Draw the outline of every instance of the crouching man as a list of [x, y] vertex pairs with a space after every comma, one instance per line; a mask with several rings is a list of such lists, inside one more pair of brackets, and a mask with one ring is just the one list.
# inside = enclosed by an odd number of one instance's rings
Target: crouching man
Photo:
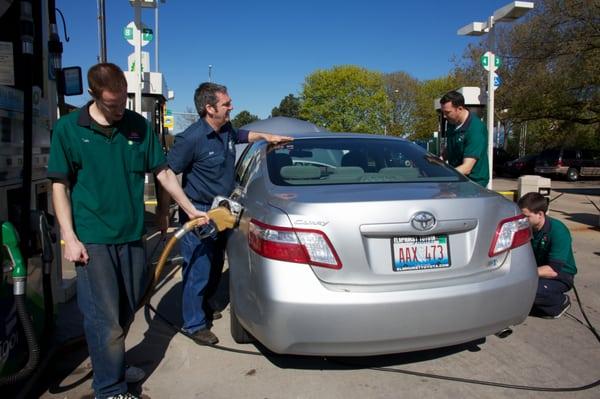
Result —
[[539, 279], [537, 292], [532, 311], [532, 315], [555, 319], [561, 317], [570, 307], [570, 298], [565, 293], [573, 287], [574, 277], [577, 271], [572, 249], [572, 240], [568, 228], [560, 221], [546, 215], [548, 208], [548, 203], [545, 197], [537, 193], [526, 193], [517, 203], [524, 214], [528, 219], [533, 231], [532, 245], [538, 268]]

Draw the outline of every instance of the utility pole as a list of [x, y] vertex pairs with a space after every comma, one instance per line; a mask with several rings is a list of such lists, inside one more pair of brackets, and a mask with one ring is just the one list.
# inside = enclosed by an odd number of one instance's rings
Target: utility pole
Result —
[[106, 35], [106, 30], [105, 7], [105, 0], [98, 0], [98, 24], [99, 44], [99, 48], [100, 52], [98, 61], [101, 63], [107, 62]]

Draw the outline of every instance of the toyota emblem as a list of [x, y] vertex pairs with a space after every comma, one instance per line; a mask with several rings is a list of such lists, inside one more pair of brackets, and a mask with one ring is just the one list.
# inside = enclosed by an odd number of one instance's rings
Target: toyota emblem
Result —
[[432, 213], [426, 212], [417, 212], [411, 219], [411, 225], [417, 230], [422, 231], [426, 231], [430, 230], [434, 228], [436, 224], [436, 220]]

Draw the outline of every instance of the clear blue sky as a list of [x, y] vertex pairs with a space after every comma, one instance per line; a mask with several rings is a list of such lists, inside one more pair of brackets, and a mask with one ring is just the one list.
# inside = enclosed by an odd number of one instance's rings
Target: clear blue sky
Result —
[[[468, 44], [478, 39], [455, 35], [457, 29], [473, 21], [483, 21], [496, 10], [510, 1], [504, 0], [402, 1], [398, 0], [333, 0], [271, 1], [232, 0], [228, 1], [168, 0], [159, 9], [160, 70], [164, 73], [169, 88], [175, 91], [175, 98], [168, 107], [174, 111], [181, 111], [193, 106], [193, 93], [198, 84], [208, 79], [208, 65], [212, 64], [213, 81], [227, 85], [235, 106], [234, 115], [244, 109], [265, 119], [288, 93], [300, 94], [305, 77], [315, 70], [329, 68], [336, 65], [353, 64], [384, 73], [404, 71], [421, 80], [443, 76], [452, 69], [452, 56], [460, 57]], [[80, 65], [84, 72], [97, 61], [99, 51], [97, 21], [97, 1], [56, 0], [56, 5], [65, 15], [70, 41], [65, 43], [61, 20], [58, 16], [59, 32], [64, 45], [63, 66]], [[133, 9], [127, 0], [106, 0], [107, 38], [108, 60], [126, 69], [128, 56], [134, 49], [123, 37], [123, 28], [134, 19]], [[142, 13], [142, 21], [154, 29], [154, 10], [147, 10]], [[68, 97], [68, 102], [81, 106], [89, 97]], [[150, 51], [151, 69], [154, 70], [154, 42], [143, 48]]]

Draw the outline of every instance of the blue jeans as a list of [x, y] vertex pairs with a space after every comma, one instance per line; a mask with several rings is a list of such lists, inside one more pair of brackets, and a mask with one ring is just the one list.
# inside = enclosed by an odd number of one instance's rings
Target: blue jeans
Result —
[[134, 316], [137, 305], [143, 294], [146, 287], [148, 275], [144, 249], [140, 240], [132, 243], [111, 245], [95, 244], [84, 244], [90, 257], [86, 265], [80, 264], [76, 265], [77, 279], [77, 298], [79, 307], [83, 315], [84, 330], [93, 369], [93, 388], [97, 398], [105, 398], [127, 392], [127, 385], [125, 381], [125, 336]]
[[[183, 258], [183, 281], [182, 306], [183, 330], [191, 334], [208, 327], [209, 321], [212, 317], [212, 308], [209, 304], [210, 299], [215, 293], [221, 276], [224, 260], [224, 252], [226, 237], [225, 233], [220, 233], [215, 237], [207, 237], [201, 240], [194, 232], [189, 232], [180, 239], [180, 251]], [[183, 224], [189, 220], [186, 214], [180, 210], [179, 221]], [[207, 211], [211, 206], [194, 204], [198, 210]]]

